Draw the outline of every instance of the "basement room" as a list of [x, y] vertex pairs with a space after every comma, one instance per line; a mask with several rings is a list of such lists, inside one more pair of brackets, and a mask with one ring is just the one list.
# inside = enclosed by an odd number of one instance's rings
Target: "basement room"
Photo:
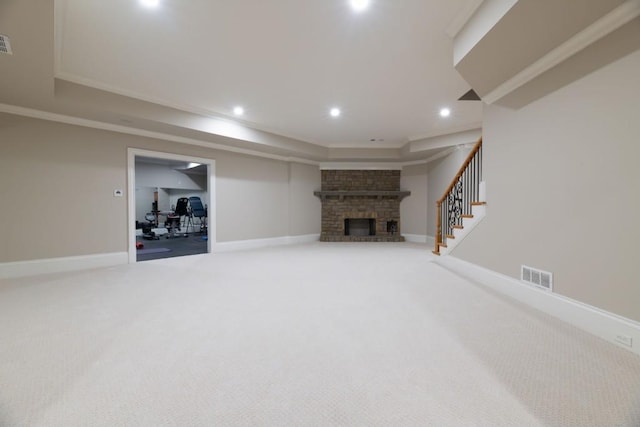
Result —
[[0, 0], [0, 217], [4, 226], [0, 240], [0, 427], [101, 426], [439, 426], [640, 427], [640, 291], [637, 262], [640, 227], [632, 218], [640, 209], [640, 119], [640, 0], [328, 0], [322, 1]]

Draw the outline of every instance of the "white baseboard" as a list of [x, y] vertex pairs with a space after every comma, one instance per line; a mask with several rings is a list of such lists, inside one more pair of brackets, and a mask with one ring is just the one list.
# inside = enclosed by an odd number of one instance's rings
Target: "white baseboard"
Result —
[[255, 249], [273, 246], [306, 243], [317, 241], [319, 242], [320, 234], [308, 234], [310, 235], [287, 236], [272, 238], [257, 239], [223, 242], [217, 242], [213, 245], [212, 252], [223, 252], [240, 250]]
[[423, 243], [429, 247], [435, 247], [436, 242], [436, 238], [432, 236], [428, 236], [425, 234], [405, 234], [401, 234], [405, 241], [412, 243]]
[[0, 263], [0, 279], [4, 279], [63, 272], [105, 267], [128, 263], [128, 252], [116, 252], [112, 253], [79, 256], [12, 262], [4, 263]]
[[402, 234], [403, 238], [404, 237], [406, 242], [417, 243], [425, 244], [430, 247], [434, 247], [435, 245], [435, 239], [433, 236], [413, 234]]
[[409, 234], [402, 233], [402, 235], [405, 239], [406, 242], [417, 243], [423, 243], [423, 244], [427, 242], [427, 235]]
[[[452, 256], [436, 257], [435, 262], [461, 275], [530, 306], [549, 315], [557, 318], [636, 354], [640, 356], [640, 323], [555, 293], [540, 289], [526, 284], [516, 279], [459, 259]], [[628, 346], [615, 341], [618, 336], [630, 337], [632, 346]]]
[[310, 243], [319, 241], [320, 237], [320, 233], [316, 234], [301, 235], [295, 236], [288, 236], [287, 239], [287, 244], [299, 244]]

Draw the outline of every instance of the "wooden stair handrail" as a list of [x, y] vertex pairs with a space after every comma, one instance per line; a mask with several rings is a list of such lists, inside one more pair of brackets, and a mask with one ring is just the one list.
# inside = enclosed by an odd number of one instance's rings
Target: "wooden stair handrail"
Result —
[[457, 182], [473, 159], [476, 154], [480, 149], [482, 145], [482, 138], [481, 136], [467, 157], [456, 175], [453, 179], [441, 198], [437, 201], [437, 205], [443, 203], [446, 199], [451, 190], [453, 189]]
[[442, 225], [441, 208], [442, 204], [446, 201], [448, 196], [464, 173], [474, 158], [481, 148], [482, 144], [482, 136], [481, 136], [467, 157], [441, 198], [436, 203], [437, 214], [435, 244], [435, 249], [433, 253], [440, 256], [440, 247], [448, 247], [443, 242]]

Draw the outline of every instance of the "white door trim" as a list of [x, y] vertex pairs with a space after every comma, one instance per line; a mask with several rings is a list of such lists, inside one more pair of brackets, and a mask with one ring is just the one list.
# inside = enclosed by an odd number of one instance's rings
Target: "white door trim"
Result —
[[208, 206], [208, 231], [207, 252], [211, 253], [216, 241], [216, 232], [215, 175], [215, 160], [191, 156], [133, 148], [128, 148], [128, 174], [127, 178], [128, 194], [127, 198], [128, 202], [128, 259], [129, 263], [136, 263], [136, 258], [135, 199], [135, 160], [136, 156], [140, 156], [200, 163], [207, 165], [208, 199], [206, 202]]

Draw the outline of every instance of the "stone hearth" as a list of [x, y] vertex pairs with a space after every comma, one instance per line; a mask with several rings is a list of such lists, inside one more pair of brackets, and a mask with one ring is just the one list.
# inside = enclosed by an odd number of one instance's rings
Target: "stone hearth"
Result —
[[[400, 191], [400, 170], [322, 170], [322, 189], [313, 193], [322, 200], [322, 212], [321, 241], [373, 241], [377, 242], [388, 241], [398, 242], [404, 240], [400, 233], [400, 201], [405, 197], [410, 195], [410, 191]], [[357, 233], [350, 233], [346, 226], [350, 222], [357, 224]], [[357, 219], [367, 220], [371, 227], [366, 233], [362, 231], [363, 222]]]

